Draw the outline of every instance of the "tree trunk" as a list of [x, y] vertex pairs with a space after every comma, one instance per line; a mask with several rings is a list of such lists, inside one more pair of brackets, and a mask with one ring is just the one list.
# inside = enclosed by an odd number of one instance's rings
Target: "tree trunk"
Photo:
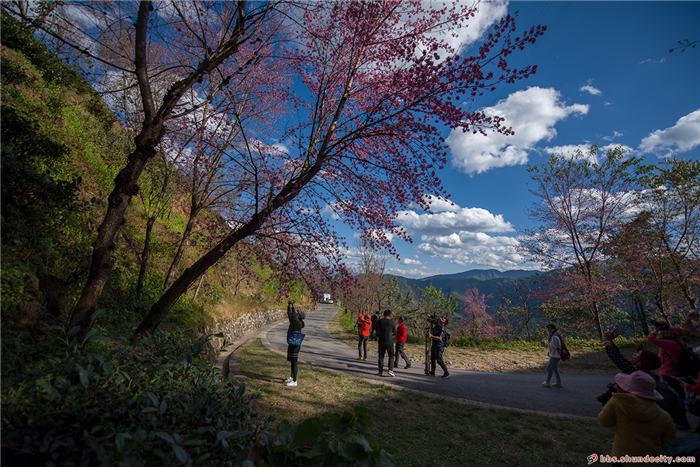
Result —
[[164, 290], [167, 290], [172, 283], [173, 277], [178, 266], [184, 253], [184, 249], [193, 228], [194, 220], [194, 215], [190, 215], [187, 225], [183, 233], [182, 238], [179, 244], [175, 255], [168, 271], [164, 283]]
[[599, 310], [598, 303], [594, 301], [592, 304], [592, 309], [593, 311], [596, 328], [599, 334], [601, 341], [603, 340], [603, 333], [602, 326], [600, 318], [600, 314]]
[[195, 302], [196, 299], [200, 290], [204, 278], [204, 274], [202, 274], [199, 281], [193, 297], [192, 302]]
[[150, 241], [153, 227], [157, 217], [155, 215], [148, 218], [146, 228], [145, 238], [140, 270], [137, 287], [137, 300], [141, 301], [143, 293], [143, 286], [147, 270], [150, 251]]
[[638, 297], [634, 298], [635, 307], [637, 314], [638, 318], [640, 319], [642, 330], [645, 336], [649, 334], [649, 330], [647, 320], [647, 315], [643, 305], [642, 300]]
[[218, 261], [227, 252], [240, 241], [256, 232], [262, 225], [266, 218], [259, 214], [255, 214], [248, 223], [228, 236], [182, 273], [153, 305], [146, 316], [134, 332], [134, 336], [152, 334], [181, 295], [185, 293], [189, 286], [203, 274], [207, 269]]
[[69, 324], [69, 329], [79, 325], [81, 330], [78, 336], [81, 341], [91, 326], [91, 320], [99, 298], [112, 269], [111, 260], [111, 252], [115, 248], [114, 238], [118, 230], [124, 222], [124, 215], [132, 197], [139, 191], [137, 182], [147, 162], [155, 153], [154, 149], [161, 137], [161, 125], [154, 127], [146, 124], [136, 139], [136, 150], [130, 154], [126, 167], [122, 169], [115, 179], [115, 188], [109, 196], [107, 213], [98, 230], [98, 234], [93, 246], [93, 255], [88, 277], [83, 292], [74, 309]]

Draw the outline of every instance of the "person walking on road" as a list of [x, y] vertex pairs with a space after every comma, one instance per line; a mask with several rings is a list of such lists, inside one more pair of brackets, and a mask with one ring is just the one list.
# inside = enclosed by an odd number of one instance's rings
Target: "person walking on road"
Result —
[[437, 320], [436, 325], [431, 329], [428, 336], [432, 341], [430, 354], [431, 360], [431, 365], [430, 376], [435, 376], [436, 364], [439, 364], [444, 373], [441, 378], [446, 378], [450, 376], [450, 374], [443, 360], [443, 354], [445, 346], [443, 339], [445, 328], [448, 322], [448, 318], [442, 317]]
[[388, 364], [388, 375], [393, 377], [395, 375], [393, 371], [394, 357], [393, 342], [392, 343], [393, 337], [396, 333], [395, 323], [391, 319], [391, 310], [388, 309], [383, 312], [383, 318], [377, 320], [376, 329], [377, 327], [378, 347], [378, 376], [383, 376], [384, 356], [387, 352], [389, 357]]
[[377, 336], [376, 335], [377, 329], [376, 327], [379, 316], [378, 311], [376, 311], [371, 317], [371, 322], [370, 339], [368, 340], [377, 340]]
[[[546, 388], [553, 387], [557, 387], [562, 388], [561, 377], [558, 368], [558, 364], [561, 358], [561, 337], [556, 333], [557, 327], [551, 323], [546, 326], [546, 328], [549, 334], [547, 342], [549, 361], [547, 367], [547, 375], [546, 379], [541, 385]], [[553, 375], [556, 381], [550, 385]]]
[[[359, 313], [357, 325], [359, 329], [358, 350], [358, 356], [357, 360], [367, 360], [367, 345], [370, 333], [371, 321], [369, 314]], [[362, 351], [362, 347], [364, 351], [364, 357]]]
[[[297, 386], [298, 364], [298, 355], [302, 344], [294, 345], [288, 342], [287, 359], [291, 364], [291, 376], [285, 380], [286, 386], [293, 387]], [[305, 312], [302, 310], [296, 310], [294, 306], [294, 301], [289, 301], [287, 311], [289, 322], [288, 332], [300, 332], [304, 326]]]
[[403, 317], [399, 315], [398, 320], [398, 325], [395, 338], [396, 339], [395, 352], [394, 368], [398, 368], [399, 355], [402, 357], [406, 364], [405, 369], [411, 368], [411, 363], [404, 351], [404, 347], [407, 337], [407, 332]]

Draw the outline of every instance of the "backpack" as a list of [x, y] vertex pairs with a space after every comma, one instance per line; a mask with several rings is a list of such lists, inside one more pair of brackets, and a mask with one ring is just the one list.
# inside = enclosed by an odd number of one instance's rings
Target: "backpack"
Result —
[[668, 356], [672, 366], [677, 372], [680, 377], [690, 376], [697, 379], [700, 368], [700, 356], [686, 345], [678, 341], [676, 341], [681, 347], [681, 351], [677, 364], [675, 364], [668, 353], [664, 351], [664, 353]]
[[560, 339], [561, 347], [559, 352], [560, 354], [561, 361], [566, 361], [570, 359], [571, 355], [562, 338], [559, 334], [554, 334]]
[[447, 332], [443, 330], [442, 337], [442, 342], [445, 348], [447, 348], [450, 344], [450, 334]]

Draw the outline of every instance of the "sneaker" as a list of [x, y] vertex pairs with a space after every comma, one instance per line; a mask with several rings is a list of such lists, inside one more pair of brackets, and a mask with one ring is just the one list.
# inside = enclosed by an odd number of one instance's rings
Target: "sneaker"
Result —
[[296, 387], [297, 385], [297, 381], [291, 381], [286, 383], [286, 386], [291, 387]]
[[560, 382], [556, 382], [551, 385], [552, 387], [563, 388], [563, 386]]
[[436, 376], [435, 373], [429, 373], [429, 376], [435, 377]]
[[448, 378], [450, 375], [450, 373], [446, 373], [442, 375], [441, 378]]
[[368, 359], [365, 357], [361, 359], [364, 361], [365, 361]]
[[409, 364], [405, 366], [404, 369], [408, 369], [411, 368], [411, 365]]
[[549, 388], [550, 386], [549, 381], [547, 380], [545, 380], [542, 384], [543, 387]]
[[383, 376], [383, 373], [382, 372], [378, 372], [376, 375], [377, 376], [381, 376], [379, 377]]
[[293, 379], [291, 376], [289, 377], [283, 381], [285, 382], [283, 383], [288, 383], [294, 380]]
[[391, 369], [390, 371], [389, 369], [388, 374], [390, 377], [394, 377], [395, 375], [395, 374]]
[[362, 357], [358, 357], [356, 360], [360, 361], [364, 359]]

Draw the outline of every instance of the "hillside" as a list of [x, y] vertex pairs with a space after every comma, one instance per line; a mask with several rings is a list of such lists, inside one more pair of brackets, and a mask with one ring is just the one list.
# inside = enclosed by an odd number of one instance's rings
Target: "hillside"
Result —
[[411, 291], [413, 295], [418, 295], [419, 291], [431, 285], [440, 291], [446, 296], [453, 296], [461, 303], [466, 291], [475, 288], [482, 294], [491, 296], [486, 303], [493, 308], [497, 306], [503, 293], [508, 294], [513, 292], [512, 282], [522, 278], [528, 285], [542, 272], [536, 271], [512, 270], [503, 272], [493, 269], [488, 270], [472, 270], [453, 274], [439, 275], [418, 279], [412, 279], [399, 276], [389, 276], [395, 278], [402, 292]]

